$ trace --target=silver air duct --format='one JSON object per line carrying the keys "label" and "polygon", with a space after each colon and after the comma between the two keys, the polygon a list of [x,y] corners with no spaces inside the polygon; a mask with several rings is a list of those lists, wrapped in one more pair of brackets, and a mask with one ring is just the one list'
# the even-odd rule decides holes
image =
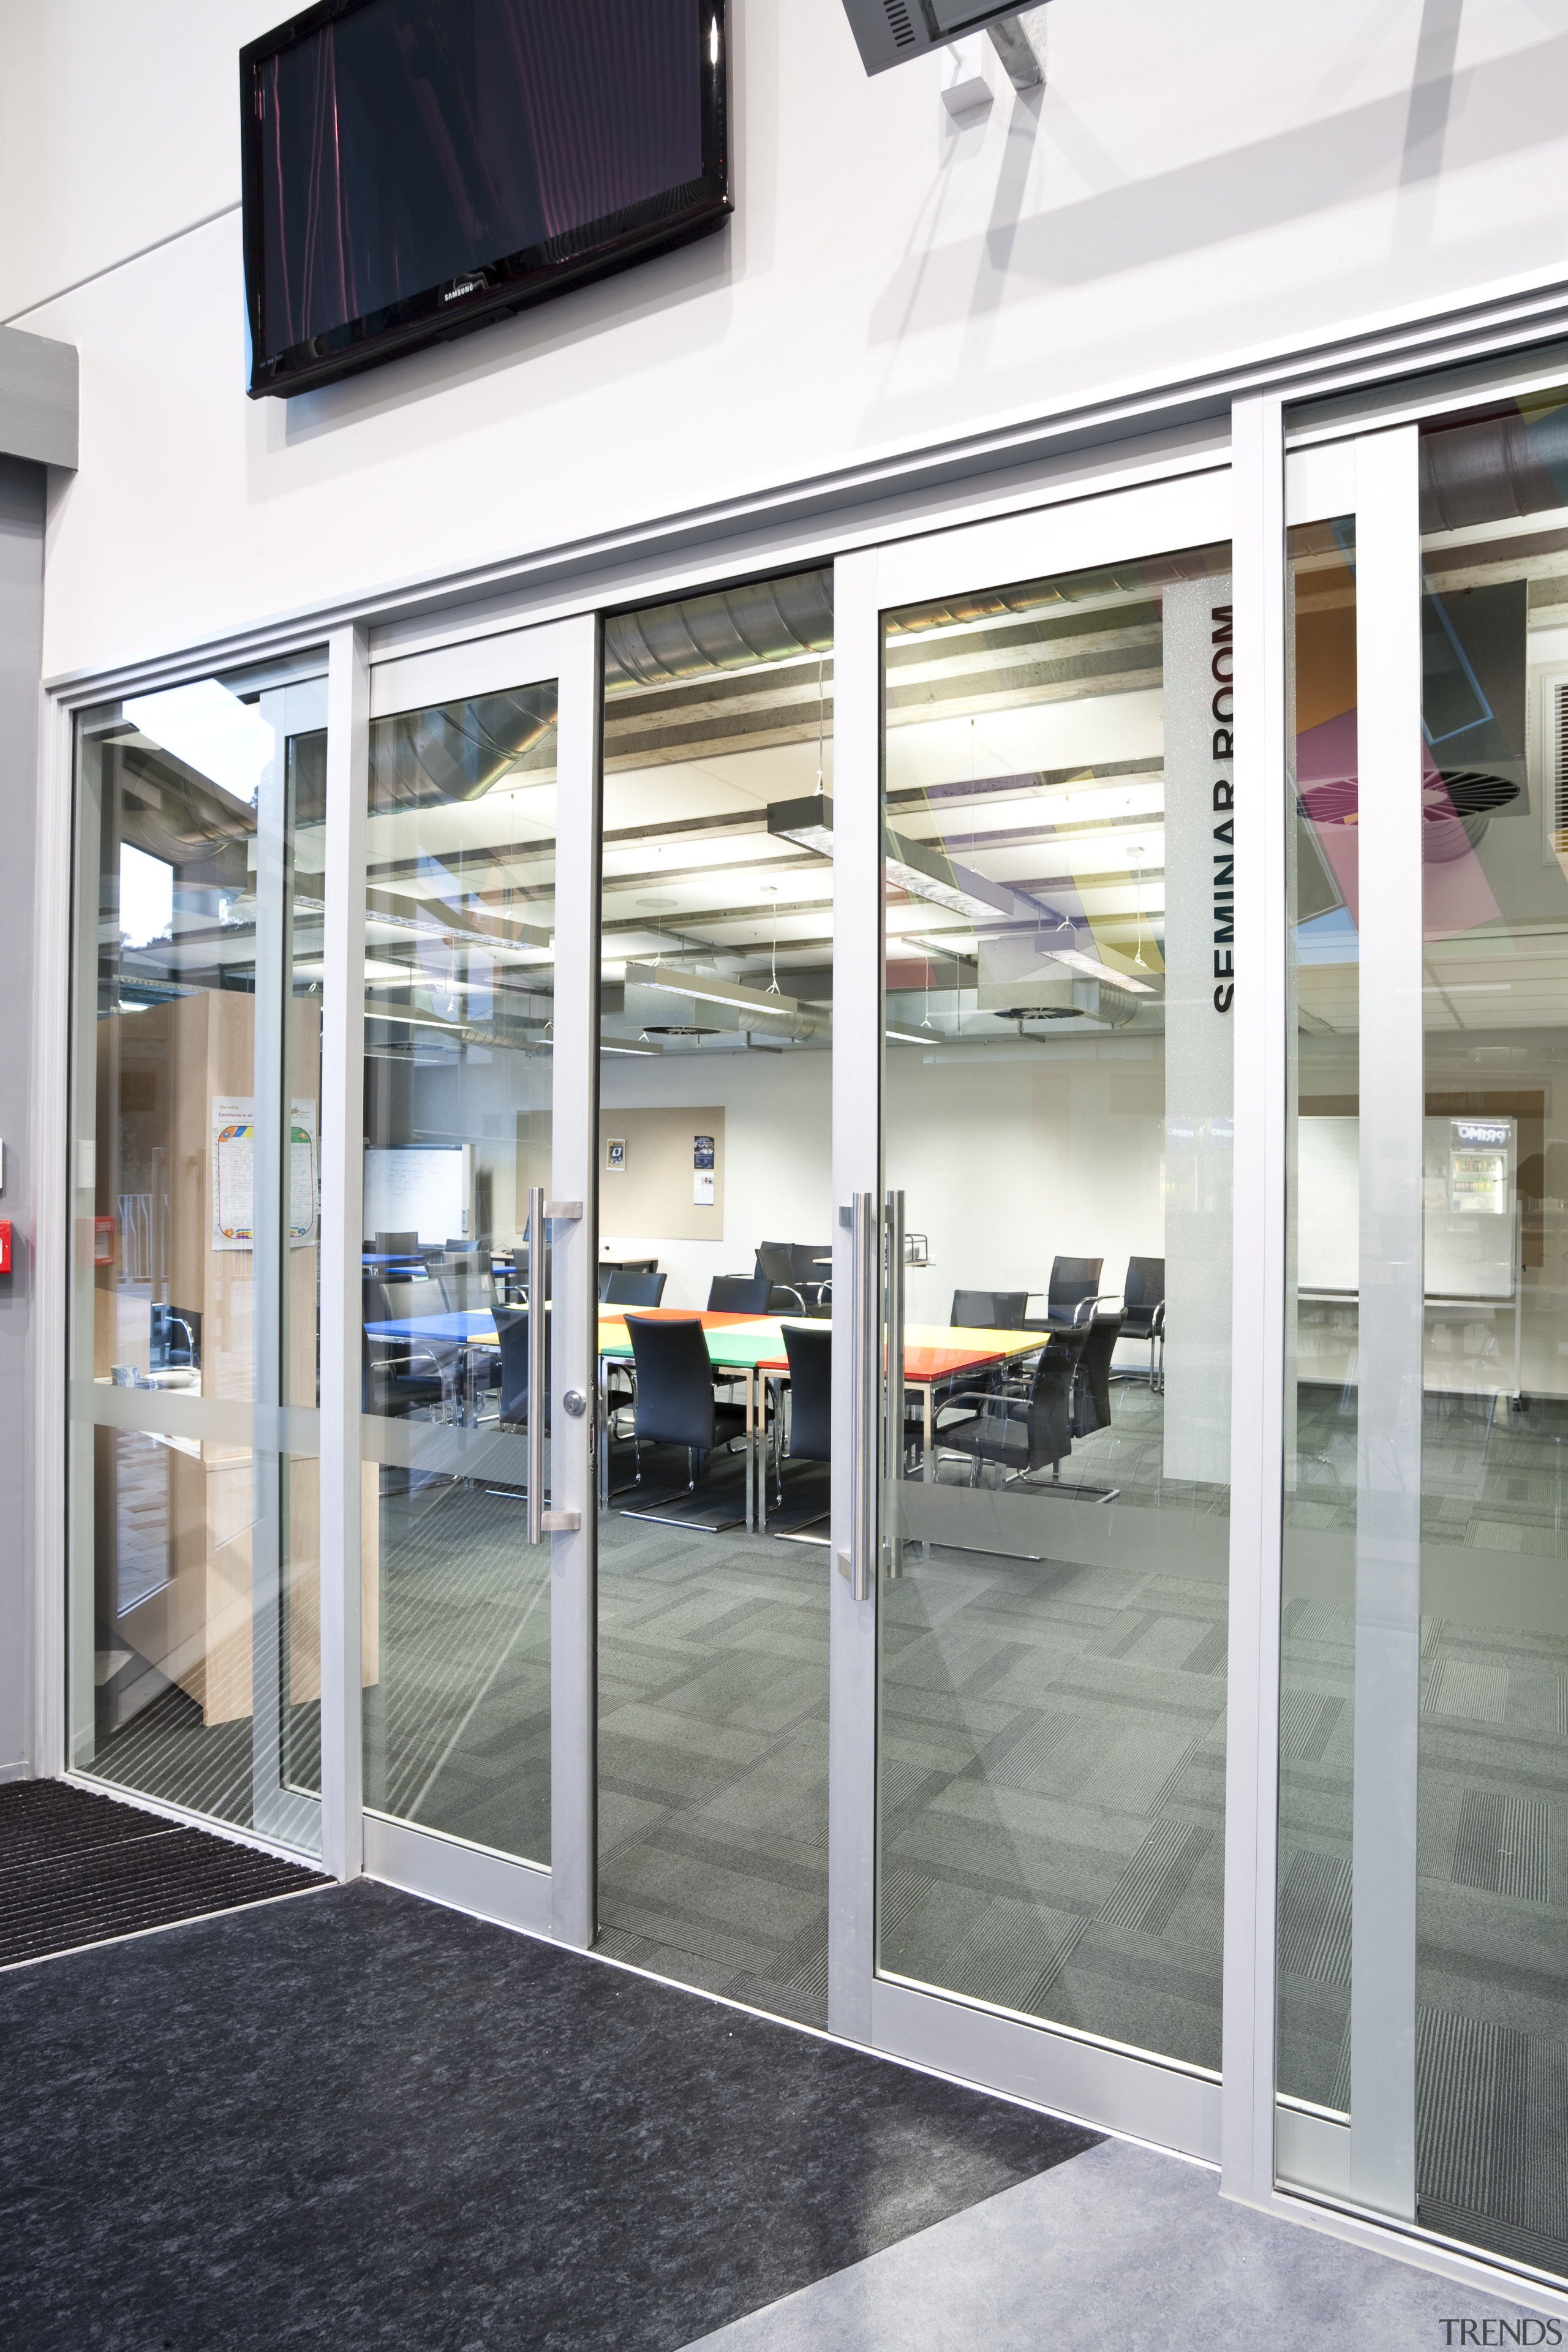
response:
{"label": "silver air duct", "polygon": [[469,801],[482,796],[549,734],[557,721],[558,688],[552,683],[397,715],[372,722],[370,742],[373,813]]}

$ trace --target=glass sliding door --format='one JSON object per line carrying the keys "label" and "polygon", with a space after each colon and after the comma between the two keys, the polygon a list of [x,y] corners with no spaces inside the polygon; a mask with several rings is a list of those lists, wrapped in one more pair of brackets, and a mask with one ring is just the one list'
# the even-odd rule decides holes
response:
{"label": "glass sliding door", "polygon": [[[877,1682],[876,1964],[879,1984],[945,1998],[1005,2027],[1049,2026],[1119,2063],[1142,2054],[1203,2079],[1219,2069],[1229,1475],[1232,1054],[1235,892],[1248,845],[1234,803],[1234,635],[1226,477],[952,538],[945,548],[881,561],[883,1079],[881,1491]],[[1209,2094],[1195,2084],[1185,2131],[1211,2130]]]}
{"label": "glass sliding door", "polygon": [[598,1916],[602,1951],[814,2024],[826,2021],[828,1615],[832,1321],[833,594],[831,572],[814,571],[612,617],[605,624],[598,1140],[600,1386],[604,1423],[598,1567]]}
{"label": "glass sliding door", "polygon": [[325,1107],[321,1098],[326,737],[325,655],[321,651],[266,669],[216,677],[83,712],[78,730],[75,990],[72,1068],[69,1491],[69,1759],[74,1767],[146,1795],[313,1850],[320,1850],[319,1154]]}
{"label": "glass sliding door", "polygon": [[[1554,394],[1359,444],[1357,517],[1297,545],[1298,1465],[1288,1494],[1281,1928],[1280,2177],[1560,2279],[1568,2273],[1561,2122],[1568,2064],[1560,1854],[1568,1801],[1568,1545],[1562,1454],[1568,1433],[1568,1323],[1558,1078],[1568,1053],[1568,396]],[[1317,740],[1340,721],[1333,758],[1307,761],[1303,681],[1326,688]],[[1348,666],[1345,611],[1354,610],[1360,671]]]}
{"label": "glass sliding door", "polygon": [[540,1517],[551,1486],[551,1231],[542,1211],[552,1174],[559,679],[531,670],[525,640],[373,670],[364,896],[363,1476],[364,1785],[366,1808],[401,1823],[547,1868],[551,1860],[551,1559]]}

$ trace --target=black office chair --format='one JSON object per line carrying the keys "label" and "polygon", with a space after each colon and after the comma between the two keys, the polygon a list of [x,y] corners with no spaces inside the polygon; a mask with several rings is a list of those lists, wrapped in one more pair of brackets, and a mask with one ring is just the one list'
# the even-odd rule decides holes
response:
{"label": "black office chair", "polygon": [[708,1311],[720,1312],[763,1314],[767,1311],[770,1285],[766,1275],[758,1274],[752,1276],[717,1276],[710,1280]]}
{"label": "black office chair", "polygon": [[608,1286],[600,1294],[605,1304],[647,1307],[659,1307],[668,1277],[668,1273],[634,1273],[616,1270],[610,1276]]}
{"label": "black office chair", "polygon": [[1047,1310],[1045,1318],[1026,1318],[1022,1327],[1032,1330],[1057,1331],[1072,1327],[1077,1308],[1088,1302],[1093,1302],[1099,1296],[1104,1259],[1055,1257],[1047,1294]]}
{"label": "black office chair", "polygon": [[374,1237],[374,1255],[385,1257],[416,1257],[419,1252],[419,1238],[416,1231],[378,1231]]}
{"label": "black office chair", "polygon": [[[379,1417],[405,1417],[420,1410],[444,1410],[458,1387],[459,1350],[442,1341],[371,1333],[367,1328],[364,1335],[363,1387],[367,1412]],[[387,1282],[371,1277],[363,1283],[363,1319],[366,1326],[401,1320],[439,1309],[444,1302],[431,1297],[428,1282]]]}
{"label": "black office chair", "polygon": [[1073,1434],[1084,1438],[1112,1424],[1110,1383],[1110,1360],[1116,1345],[1123,1332],[1125,1318],[1122,1312],[1092,1315],[1088,1324],[1088,1337],[1080,1357],[1074,1404]]}
{"label": "black office chair", "polygon": [[[1092,1325],[1086,1321],[1052,1337],[1036,1364],[1026,1395],[997,1391],[969,1391],[952,1398],[944,1410],[959,1412],[959,1420],[940,1423],[932,1437],[939,1456],[952,1453],[969,1459],[971,1487],[978,1486],[984,1465],[999,1468],[1005,1486],[1023,1486],[1066,1498],[1110,1500],[1119,1489],[1061,1484],[1058,1465],[1072,1450],[1074,1387]],[[1050,1486],[1041,1489],[1036,1475],[1049,1465]]]}
{"label": "black office chair", "polygon": [[791,1411],[788,1451],[790,1458],[830,1463],[832,1456],[832,1363],[833,1336],[830,1330],[795,1323],[784,1324],[784,1336],[791,1379]]}
{"label": "black office chair", "polygon": [[790,1244],[789,1248],[792,1269],[792,1283],[806,1301],[808,1313],[828,1313],[832,1291],[832,1244]]}
{"label": "black office chair", "polygon": [[[791,1397],[787,1456],[792,1463],[829,1465],[832,1457],[832,1365],[833,1334],[824,1324],[786,1321],[783,1333],[789,1364]],[[823,1480],[805,1474],[797,1485],[806,1489],[787,1501],[780,1458],[775,1480],[773,1535],[783,1539],[826,1546],[830,1537],[810,1531],[824,1527],[830,1517],[830,1500]]]}
{"label": "black office chair", "polygon": [[757,1245],[755,1273],[769,1283],[767,1312],[805,1316],[809,1311],[806,1296],[796,1284],[793,1249],[788,1244],[763,1242]]}
{"label": "black office chair", "polygon": [[1016,1329],[1023,1328],[1027,1298],[1026,1293],[1004,1293],[956,1290],[953,1295],[950,1323],[954,1328]]}
{"label": "black office chair", "polygon": [[[1124,1319],[1121,1336],[1127,1339],[1148,1340],[1150,1356],[1147,1378],[1152,1393],[1162,1391],[1164,1321],[1165,1260],[1162,1257],[1131,1256],[1129,1260],[1123,1291]],[[1143,1373],[1123,1370],[1112,1376],[1120,1380],[1143,1380]]]}
{"label": "black office chair", "polygon": [[[500,1390],[496,1425],[508,1434],[526,1434],[530,1419],[529,1309],[499,1307],[493,1311],[499,1344],[494,1381]],[[528,1489],[526,1477],[486,1486],[487,1494],[526,1500]],[[544,1404],[546,1433],[550,1428],[548,1363],[547,1357]],[[550,1326],[546,1320],[546,1349],[550,1342]]]}
{"label": "black office chair", "polygon": [[[504,1429],[527,1429],[530,1415],[529,1308],[497,1307],[493,1312],[499,1343],[500,1394],[498,1423]],[[548,1430],[548,1356],[550,1335],[548,1318],[546,1330],[546,1425]]]}
{"label": "black office chair", "polygon": [[[636,1454],[636,1485],[642,1484],[642,1444],[674,1444],[687,1449],[689,1475],[684,1496],[693,1496],[711,1454],[746,1436],[745,1408],[721,1400],[716,1395],[714,1375],[700,1321],[695,1317],[656,1320],[633,1315],[626,1318],[633,1349],[637,1385],[633,1433]],[[718,1522],[711,1530],[741,1523],[743,1510]],[[626,1516],[658,1518],[658,1511],[627,1509]],[[689,1525],[689,1515],[672,1522]]]}

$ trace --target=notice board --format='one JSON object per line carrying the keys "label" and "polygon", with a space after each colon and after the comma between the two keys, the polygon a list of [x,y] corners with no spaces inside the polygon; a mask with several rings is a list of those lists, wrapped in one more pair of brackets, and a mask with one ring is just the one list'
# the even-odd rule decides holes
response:
{"label": "notice board", "polygon": [[[700,1107],[603,1110],[599,1117],[598,1174],[601,1232],[648,1240],[722,1240],[726,1118],[722,1108]],[[620,1165],[612,1165],[609,1148],[613,1140],[626,1146]]]}

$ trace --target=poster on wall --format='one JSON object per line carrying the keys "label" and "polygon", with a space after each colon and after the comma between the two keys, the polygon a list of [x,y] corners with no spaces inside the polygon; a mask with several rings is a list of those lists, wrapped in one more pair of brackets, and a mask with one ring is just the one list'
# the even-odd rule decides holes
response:
{"label": "poster on wall", "polygon": [[[211,1151],[213,1216],[212,1247],[219,1251],[250,1250],[254,1245],[255,1123],[254,1097],[215,1097],[212,1101]],[[318,1106],[314,1099],[292,1098],[290,1108],[289,1225],[290,1246],[306,1247],[317,1241],[319,1225]]]}

